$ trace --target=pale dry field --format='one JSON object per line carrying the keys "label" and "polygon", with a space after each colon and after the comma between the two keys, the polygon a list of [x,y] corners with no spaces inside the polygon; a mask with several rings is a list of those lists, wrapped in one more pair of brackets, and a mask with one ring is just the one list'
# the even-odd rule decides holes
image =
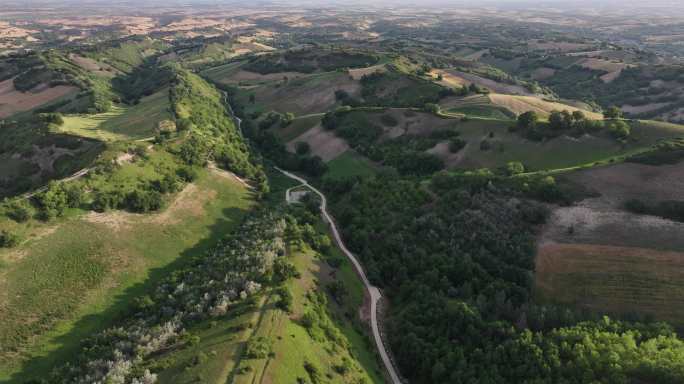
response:
{"label": "pale dry field", "polygon": [[521,114],[528,111],[534,111],[543,116],[546,117],[554,110],[560,111],[567,110],[571,112],[580,111],[584,113],[588,118],[598,120],[603,118],[602,114],[580,109],[576,107],[561,103],[543,100],[537,97],[529,96],[522,96],[493,93],[488,96],[493,104],[504,107],[517,114]]}
{"label": "pale dry field", "polygon": [[519,85],[507,84],[499,82],[473,74],[450,69],[448,69],[443,71],[448,74],[449,74],[451,81],[455,83],[459,82],[463,85],[469,85],[473,83],[481,87],[483,87],[497,93],[520,95],[532,95],[534,94],[524,87]]}

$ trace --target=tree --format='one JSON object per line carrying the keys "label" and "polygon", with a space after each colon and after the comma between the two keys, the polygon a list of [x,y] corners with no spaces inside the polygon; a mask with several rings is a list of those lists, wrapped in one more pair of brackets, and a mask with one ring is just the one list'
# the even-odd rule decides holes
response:
{"label": "tree", "polygon": [[522,129],[526,130],[535,128],[538,122],[539,118],[535,111],[529,111],[525,112],[518,116],[517,122],[517,126]]}
{"label": "tree", "polygon": [[605,119],[618,119],[622,117],[623,113],[619,107],[615,106],[611,106],[606,110],[605,110],[603,114]]}
{"label": "tree", "polygon": [[449,141],[449,151],[452,153],[456,153],[458,152],[466,146],[467,142],[464,140],[460,138],[451,138]]}
{"label": "tree", "polygon": [[286,112],[281,119],[281,127],[285,127],[291,124],[294,119],[295,119],[295,115],[291,112]]}
{"label": "tree", "polygon": [[29,203],[25,200],[16,200],[8,204],[6,208],[6,215],[11,219],[19,223],[25,222],[30,219],[33,214],[33,210]]}
{"label": "tree", "polygon": [[426,103],[423,108],[424,111],[430,113],[437,114],[440,110],[440,108],[438,104],[432,103]]}
{"label": "tree", "polygon": [[581,121],[586,120],[586,116],[582,111],[578,110],[572,112],[572,116],[575,121]]}
{"label": "tree", "polygon": [[608,126],[608,130],[611,135],[615,138],[621,140],[625,139],[630,136],[631,132],[631,127],[625,122],[621,120],[617,120],[611,122]]}
{"label": "tree", "polygon": [[482,140],[480,144],[480,150],[482,151],[486,151],[490,150],[492,146],[490,141],[486,140]]}
{"label": "tree", "polygon": [[39,207],[40,216],[45,220],[49,220],[62,215],[68,206],[68,197],[66,191],[59,183],[53,181],[48,184],[48,186],[46,190],[36,196],[36,200]]}
{"label": "tree", "polygon": [[509,175],[515,175],[523,173],[525,169],[524,165],[520,162],[514,161],[515,162],[511,162],[507,163],[506,168],[506,173]]}
{"label": "tree", "polygon": [[6,230],[0,230],[0,248],[10,248],[15,246],[18,244],[19,240],[17,235],[13,233]]}
{"label": "tree", "polygon": [[296,153],[301,156],[301,155],[305,155],[309,153],[310,151],[310,146],[308,142],[307,142],[300,141],[295,144]]}
{"label": "tree", "polygon": [[555,110],[550,113],[549,118],[549,125],[552,130],[559,130],[563,129],[563,116],[562,116],[560,111]]}

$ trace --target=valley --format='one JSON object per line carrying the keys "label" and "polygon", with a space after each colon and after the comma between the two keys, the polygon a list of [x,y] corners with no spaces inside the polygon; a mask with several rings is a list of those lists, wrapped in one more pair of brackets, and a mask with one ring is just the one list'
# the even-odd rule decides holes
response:
{"label": "valley", "polygon": [[150,0],[139,4],[44,0],[31,7],[16,3],[0,14],[0,384],[51,384],[256,383],[341,384],[604,383],[608,384],[681,383],[684,379],[684,119],[684,65],[677,40],[684,9],[676,4],[656,6],[567,3],[465,5],[448,2],[418,10],[405,4],[199,3],[183,6]]}

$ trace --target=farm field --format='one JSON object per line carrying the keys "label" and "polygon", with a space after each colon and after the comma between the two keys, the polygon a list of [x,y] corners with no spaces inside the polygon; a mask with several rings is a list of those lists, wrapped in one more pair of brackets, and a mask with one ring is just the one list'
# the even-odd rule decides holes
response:
{"label": "farm field", "polygon": [[[165,210],[159,213],[143,215],[122,212],[88,213],[72,212],[57,223],[27,222],[22,230],[27,241],[14,249],[1,251],[0,289],[0,312],[4,320],[0,327],[0,379],[18,383],[30,378],[39,378],[48,370],[74,352],[83,338],[112,324],[131,303],[132,298],[139,296],[167,273],[194,256],[202,254],[237,224],[252,204],[250,195],[242,185],[233,180],[204,170],[197,182],[189,185],[173,199]],[[19,225],[8,222],[1,226]]]}
{"label": "farm field", "polygon": [[504,119],[511,119],[525,112],[534,111],[543,119],[547,118],[552,111],[561,111],[566,110],[570,112],[579,111],[583,112],[587,118],[598,120],[604,118],[601,114],[560,102],[553,101],[549,101],[533,96],[525,96],[494,93],[486,95],[480,95],[470,96],[463,98],[451,98],[443,100],[440,104],[447,112],[462,113],[472,116],[478,117]]}
{"label": "farm field", "polygon": [[53,87],[49,87],[46,85],[41,85],[27,92],[22,92],[15,89],[13,83],[13,78],[0,82],[0,119],[9,117],[17,113],[22,112],[29,111],[36,108],[62,99],[71,97],[77,94],[79,90],[77,87],[66,85],[60,85]]}
{"label": "farm field", "polygon": [[651,318],[668,322],[679,327],[684,326],[684,252],[673,252],[642,248],[574,243],[576,244],[550,244],[539,247],[536,265],[535,293],[538,301],[569,305],[594,311],[622,315],[639,313]]}
{"label": "farm field", "polygon": [[[250,87],[239,94],[238,101],[246,107],[246,112],[251,113],[255,111],[266,112],[273,110],[282,113],[291,112],[298,116],[325,112],[334,107],[337,103],[335,96],[335,90],[344,90],[353,97],[357,97],[360,93],[361,88],[360,83],[352,79],[348,74],[339,72],[328,72],[324,73],[308,75],[305,77],[283,80],[283,73],[277,73],[279,80],[255,87]],[[255,103],[251,103],[249,99],[250,95],[254,96]]]}
{"label": "farm field", "polygon": [[446,69],[440,71],[444,79],[443,81],[450,86],[459,85],[463,86],[464,85],[476,84],[478,86],[486,88],[497,93],[517,95],[532,95],[533,93],[523,86],[512,84],[508,84],[489,79],[481,76],[452,69]]}
{"label": "farm field", "polygon": [[555,208],[549,222],[542,233],[537,254],[535,295],[539,301],[567,304],[582,308],[621,314],[641,313],[658,320],[665,320],[680,327],[684,326],[680,291],[684,283],[681,264],[684,260],[684,224],[654,216],[634,214],[623,209],[624,201],[635,198],[646,201],[682,200],[682,163],[656,166],[628,163],[617,165],[576,172],[563,176],[571,182],[580,184],[598,192],[600,196],[587,199],[574,206]]}
{"label": "farm field", "polygon": [[160,121],[172,118],[169,109],[168,89],[163,89],[149,96],[142,98],[139,104],[132,106],[114,106],[110,112],[92,115],[70,115],[64,116],[64,124],[58,128],[65,133],[107,141],[128,140],[140,139],[154,136],[157,125]]}

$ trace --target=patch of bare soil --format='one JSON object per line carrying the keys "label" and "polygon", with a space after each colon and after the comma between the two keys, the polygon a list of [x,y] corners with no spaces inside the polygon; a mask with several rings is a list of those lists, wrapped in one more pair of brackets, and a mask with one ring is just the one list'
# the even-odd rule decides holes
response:
{"label": "patch of bare soil", "polygon": [[443,160],[447,168],[453,167],[459,164],[463,159],[467,150],[468,144],[457,153],[452,153],[449,149],[449,142],[441,142],[436,145],[432,148],[426,152],[433,154],[437,156]]}
{"label": "patch of bare soil", "polygon": [[24,111],[30,110],[64,96],[77,92],[79,88],[72,86],[60,85],[53,87],[39,86],[28,92],[20,92],[14,88],[13,79],[8,79],[0,83],[0,118],[5,118],[13,114]]}
{"label": "patch of bare soil", "polygon": [[84,216],[84,220],[92,223],[103,224],[117,232],[121,231],[130,230],[135,224],[152,224],[164,226],[179,224],[183,218],[200,217],[205,214],[204,206],[208,201],[216,197],[217,192],[213,190],[201,190],[194,184],[189,184],[180,192],[174,197],[172,202],[161,213],[145,214],[138,214],[121,211],[95,212],[91,212]]}
{"label": "patch of bare soil", "polygon": [[209,169],[214,173],[220,176],[237,182],[249,189],[253,188],[246,180],[236,175],[235,173],[218,168],[215,163],[211,162],[209,165]]}
{"label": "patch of bare soil", "polygon": [[310,145],[312,154],[321,157],[322,160],[326,162],[330,161],[349,150],[349,146],[345,140],[336,136],[333,132],[326,130],[319,124],[291,141],[287,144],[288,150],[294,152],[296,143],[301,141],[306,142]]}

